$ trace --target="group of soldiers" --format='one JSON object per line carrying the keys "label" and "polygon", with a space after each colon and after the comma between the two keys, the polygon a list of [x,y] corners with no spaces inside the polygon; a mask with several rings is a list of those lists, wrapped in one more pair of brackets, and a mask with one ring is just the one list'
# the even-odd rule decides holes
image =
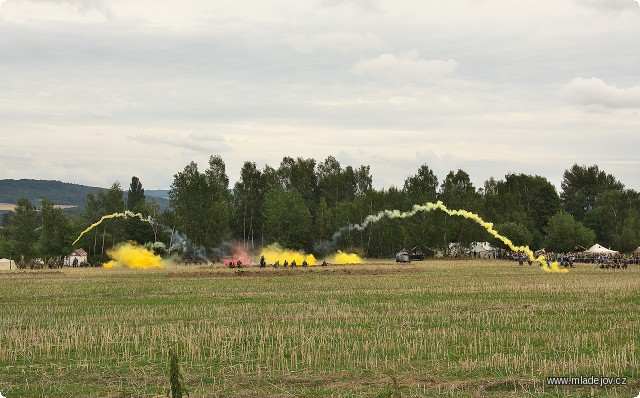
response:
{"label": "group of soldiers", "polygon": [[24,254],[16,264],[18,269],[60,269],[64,267],[70,267],[74,268],[81,267],[98,267],[102,265],[101,263],[96,261],[88,262],[83,261],[79,262],[77,257],[74,257],[71,262],[68,257],[61,256],[43,257],[45,258],[39,257],[29,260],[25,260]]}
{"label": "group of soldiers", "polygon": [[16,264],[18,269],[42,269],[46,268],[53,269],[58,269],[64,267],[64,258],[61,256],[55,256],[47,258],[40,258],[42,257],[35,258],[29,261],[25,260],[24,255],[20,259]]}
{"label": "group of soldiers", "polygon": [[[228,264],[228,268],[240,268],[245,266],[239,258],[236,263],[231,259]],[[290,263],[285,259],[282,265],[284,268],[289,267],[293,268],[299,266],[295,259]],[[261,256],[260,262],[258,267],[263,268],[267,267],[267,263],[264,256]],[[272,267],[277,268],[281,266],[280,261],[278,260],[272,264]],[[299,265],[303,267],[308,267],[309,265],[306,259]],[[325,260],[320,266],[328,266],[328,264]]]}

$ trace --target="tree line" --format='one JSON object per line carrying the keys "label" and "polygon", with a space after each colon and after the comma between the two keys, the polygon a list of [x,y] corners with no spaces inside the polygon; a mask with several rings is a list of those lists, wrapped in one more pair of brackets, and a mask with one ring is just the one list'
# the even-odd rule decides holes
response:
{"label": "tree line", "polygon": [[[162,242],[170,249],[176,231],[189,238],[193,246],[202,247],[209,258],[216,257],[227,242],[240,242],[250,251],[275,241],[284,247],[319,254],[338,229],[347,225],[361,223],[366,216],[387,209],[410,210],[414,204],[441,201],[450,209],[465,209],[478,214],[518,245],[558,252],[582,251],[596,242],[626,252],[634,251],[640,243],[640,195],[597,166],[574,165],[564,172],[560,193],[545,177],[525,174],[508,174],[502,179],[489,178],[482,187],[474,186],[465,170],[450,171],[441,181],[425,163],[400,186],[374,190],[369,166],[343,166],[332,155],[320,162],[310,158],[284,157],[277,168],[267,165],[261,168],[249,160],[243,164],[237,182],[231,187],[224,160],[219,155],[210,156],[206,169],[202,172],[194,161],[174,175],[169,195],[171,207],[161,212],[155,200],[146,200],[142,183],[136,176],[132,178],[126,197],[120,183],[115,183],[106,191],[88,194],[83,215],[71,216],[54,207],[49,199],[43,198],[40,211],[26,198],[19,199],[14,213],[3,216],[0,225],[0,257],[49,256],[66,254],[72,249],[70,244],[80,232],[105,215],[129,210],[157,220],[163,227],[159,228],[136,218],[118,218],[107,220],[84,236],[78,244],[93,256],[102,257],[109,248],[123,241],[133,241],[141,243]],[[467,245],[475,241],[488,241],[502,248],[501,242],[492,240],[483,228],[471,222],[436,211],[420,214],[408,219],[383,219],[359,231],[347,230],[333,243],[338,248],[370,257],[389,257],[399,249],[417,247],[425,251],[445,249],[452,243]]]}

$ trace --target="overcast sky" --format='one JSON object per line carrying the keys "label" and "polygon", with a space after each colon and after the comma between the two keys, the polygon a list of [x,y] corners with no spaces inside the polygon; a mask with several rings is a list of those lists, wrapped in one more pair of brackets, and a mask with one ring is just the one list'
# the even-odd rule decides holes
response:
{"label": "overcast sky", "polygon": [[543,175],[559,188],[563,172],[574,164],[596,165],[620,179],[626,186],[640,191],[640,5],[634,0],[294,0],[194,0],[190,1],[94,0],[0,0],[0,178],[52,179],[106,188],[118,180],[126,190],[133,175],[138,176],[146,189],[170,188],[174,175],[194,160],[204,172],[210,154],[222,155],[232,184],[238,179],[241,164],[247,160],[277,168],[283,156],[323,159],[332,154],[345,166],[370,165],[376,188],[399,186],[424,163],[433,169],[441,182],[450,170],[464,169],[478,188],[490,177],[503,178],[508,172]]}

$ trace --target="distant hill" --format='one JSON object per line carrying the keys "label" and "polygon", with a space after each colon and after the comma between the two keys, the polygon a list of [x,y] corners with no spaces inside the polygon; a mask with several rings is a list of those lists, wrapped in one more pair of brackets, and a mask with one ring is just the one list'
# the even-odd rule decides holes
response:
{"label": "distant hill", "polygon": [[152,197],[155,198],[165,199],[169,199],[169,190],[145,190],[145,197],[148,198]]}
{"label": "distant hill", "polygon": [[[18,180],[8,179],[2,179],[0,182],[0,203],[15,204],[19,198],[26,197],[38,207],[41,199],[46,197],[51,200],[57,205],[77,206],[78,210],[84,208],[87,194],[92,192],[95,196],[101,190],[107,190],[106,188],[86,186],[82,185],[50,180],[42,180],[22,179]],[[160,205],[161,209],[169,208],[168,194],[168,190],[150,190],[148,193],[145,189],[145,195],[147,199],[155,198]],[[124,195],[126,200],[127,191],[125,189]]]}

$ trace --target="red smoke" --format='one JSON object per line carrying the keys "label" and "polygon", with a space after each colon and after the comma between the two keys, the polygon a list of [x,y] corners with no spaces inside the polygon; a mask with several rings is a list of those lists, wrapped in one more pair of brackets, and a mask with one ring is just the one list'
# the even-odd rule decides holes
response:
{"label": "red smoke", "polygon": [[222,260],[223,264],[228,266],[232,260],[235,266],[238,262],[239,259],[243,265],[247,265],[251,264],[251,256],[248,251],[244,248],[242,244],[237,243],[232,246],[232,254],[223,258]]}

